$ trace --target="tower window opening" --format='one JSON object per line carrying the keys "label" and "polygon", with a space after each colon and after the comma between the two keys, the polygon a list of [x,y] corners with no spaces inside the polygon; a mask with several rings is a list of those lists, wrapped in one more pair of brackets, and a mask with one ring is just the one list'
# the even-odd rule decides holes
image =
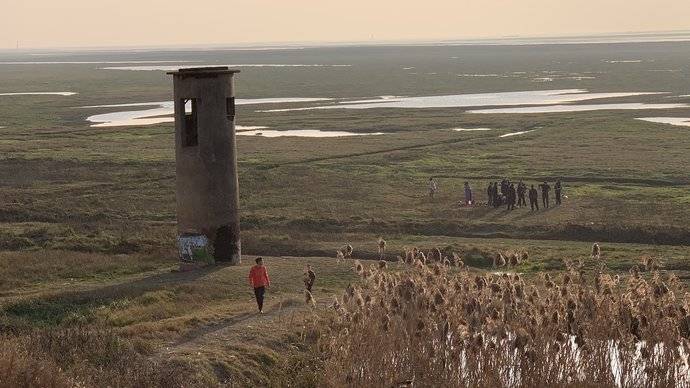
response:
{"label": "tower window opening", "polygon": [[226,99],[226,111],[227,117],[229,120],[233,120],[235,116],[235,98],[231,97]]}
{"label": "tower window opening", "polygon": [[182,145],[186,147],[198,146],[198,123],[197,98],[189,98],[187,99],[182,99],[183,113]]}

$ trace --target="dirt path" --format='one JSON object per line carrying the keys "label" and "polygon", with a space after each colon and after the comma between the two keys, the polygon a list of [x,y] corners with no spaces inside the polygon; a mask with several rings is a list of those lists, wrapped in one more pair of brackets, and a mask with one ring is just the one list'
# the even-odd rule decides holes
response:
{"label": "dirt path", "polygon": [[[212,349],[221,344],[237,341],[251,328],[261,325],[283,325],[283,327],[292,327],[297,315],[306,309],[305,305],[292,302],[286,305],[279,302],[268,307],[265,313],[261,314],[253,310],[237,314],[193,329],[178,339],[163,346],[152,357],[161,359],[198,352],[205,349]],[[321,302],[318,307],[325,307],[325,302]],[[252,304],[249,308],[254,308]]]}
{"label": "dirt path", "polygon": [[297,309],[295,306],[281,309],[272,308],[262,315],[254,311],[235,315],[216,322],[193,329],[188,333],[178,340],[173,342],[166,346],[162,347],[158,354],[159,357],[172,356],[178,354],[184,354],[197,351],[200,349],[209,348],[209,346],[238,338],[238,334],[249,327],[277,320],[278,317],[287,317],[291,312],[295,313]]}

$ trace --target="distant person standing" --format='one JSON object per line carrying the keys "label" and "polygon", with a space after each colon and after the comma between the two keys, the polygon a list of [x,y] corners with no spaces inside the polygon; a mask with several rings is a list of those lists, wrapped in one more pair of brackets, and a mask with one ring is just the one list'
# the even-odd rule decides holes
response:
{"label": "distant person standing", "polygon": [[493,197],[492,201],[494,208],[498,208],[500,205],[499,189],[498,182],[494,182],[493,185]]}
{"label": "distant person standing", "polygon": [[500,188],[500,192],[502,196],[506,196],[507,195],[508,187],[509,183],[507,179],[504,178],[501,182]]}
{"label": "distant person standing", "polygon": [[527,191],[527,188],[525,184],[521,181],[518,184],[517,191],[518,203],[518,207],[526,206],[525,195]]}
{"label": "distant person standing", "polygon": [[537,189],[533,186],[535,185],[531,185],[531,189],[530,189],[528,194],[530,202],[531,209],[532,211],[539,210],[538,199],[538,194]]}
{"label": "distant person standing", "polygon": [[473,203],[472,190],[468,182],[465,182],[464,185],[465,205],[470,207]]}
{"label": "distant person standing", "polygon": [[544,183],[539,186],[542,192],[542,197],[543,207],[545,208],[549,208],[549,195],[551,188],[549,184],[545,181]]}
{"label": "distant person standing", "polygon": [[556,205],[560,205],[561,204],[561,200],[562,186],[560,178],[555,184],[554,188]]}
{"label": "distant person standing", "polygon": [[380,260],[383,260],[385,255],[386,245],[387,244],[385,240],[381,237],[380,236],[377,242],[379,257]]}
{"label": "distant person standing", "polygon": [[314,284],[316,276],[314,271],[312,270],[311,265],[308,264],[305,271],[304,276],[304,281],[305,287],[307,291],[312,292],[312,288]]}
{"label": "distant person standing", "polygon": [[266,288],[270,286],[270,280],[268,275],[267,270],[263,263],[263,257],[257,257],[255,261],[257,263],[251,269],[249,273],[249,281],[251,286],[253,287],[259,311],[259,313],[263,313],[263,308],[264,296]]}
{"label": "distant person standing", "polygon": [[428,186],[429,194],[430,197],[433,201],[435,195],[438,191],[438,185],[436,181],[432,176],[429,180]]}
{"label": "distant person standing", "polygon": [[598,243],[595,242],[592,247],[592,252],[591,257],[594,259],[600,259],[601,255],[601,249]]}
{"label": "distant person standing", "polygon": [[487,202],[488,206],[492,206],[493,205],[494,193],[493,184],[491,181],[487,189]]}
{"label": "distant person standing", "polygon": [[508,186],[507,191],[507,205],[508,205],[507,209],[509,210],[513,210],[515,209],[516,199],[516,190],[515,186],[512,183]]}

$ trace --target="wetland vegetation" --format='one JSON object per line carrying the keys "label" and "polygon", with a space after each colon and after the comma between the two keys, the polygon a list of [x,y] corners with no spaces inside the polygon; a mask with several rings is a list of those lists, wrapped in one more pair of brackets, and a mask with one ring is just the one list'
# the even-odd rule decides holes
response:
{"label": "wetland vegetation", "polygon": [[[326,364],[340,376],[363,386],[372,382],[369,370],[348,370],[344,361],[379,362],[386,380],[401,354],[389,351],[382,360],[365,359],[359,336],[344,338],[339,330],[331,338],[325,330],[343,316],[328,306],[351,285],[381,303],[392,304],[390,291],[409,280],[420,286],[429,274],[444,279],[417,296],[427,302],[444,286],[458,300],[490,298],[493,291],[474,288],[476,276],[498,286],[515,304],[515,284],[534,285],[545,298],[545,273],[561,286],[573,260],[584,260],[566,296],[550,298],[564,320],[576,295],[612,304],[643,292],[643,298],[621,309],[621,314],[673,310],[675,315],[662,324],[677,327],[688,317],[681,314],[689,271],[690,202],[687,152],[690,142],[686,127],[668,124],[675,118],[690,117],[690,42],[561,45],[308,47],[283,50],[247,50],[85,51],[43,55],[39,61],[29,53],[0,52],[0,338],[0,385],[99,386],[107,382],[119,386],[303,385],[344,384],[322,380]],[[306,98],[261,105],[238,105],[237,124],[272,131],[337,131],[386,135],[311,138],[288,136],[243,136],[238,136],[244,261],[265,255],[275,288],[268,293],[268,313],[260,318],[248,313],[254,307],[245,277],[249,266],[208,268],[194,273],[171,272],[176,266],[174,138],[171,122],[117,127],[91,127],[88,116],[150,108],[112,106],[170,100],[171,82],[162,70],[130,71],[103,69],[111,64],[145,66],[158,63],[338,65],[348,66],[242,66],[235,92],[242,99]],[[601,98],[572,104],[681,104],[676,108],[525,113],[468,113],[464,107],[341,109],[300,109],[356,101],[430,96],[566,89],[586,90],[591,93],[664,93]],[[481,204],[488,183],[507,177],[530,184],[561,179],[567,196],[562,205],[538,212],[462,206],[464,181],[470,181]],[[349,242],[357,260],[378,259],[378,236],[387,239],[386,259],[395,262],[407,246],[458,253],[466,268],[413,267],[392,262],[384,274],[361,279],[352,260],[336,262],[335,250]],[[525,250],[530,258],[513,269],[522,280],[493,275],[492,260],[499,251]],[[587,329],[600,311],[577,299],[576,321],[594,341],[605,334]],[[407,344],[437,350],[427,337],[404,331],[403,321],[389,313],[391,327]],[[305,305],[301,279],[306,263],[316,269],[315,307]],[[658,257],[665,266],[628,280],[642,257]],[[383,310],[354,323],[338,323],[337,329],[381,325]],[[592,288],[598,278],[621,276],[609,297]],[[529,316],[500,310],[516,319],[505,323],[514,335]],[[325,341],[348,350],[334,358],[321,357]],[[483,331],[464,312],[451,322],[457,332],[461,317],[470,331]],[[426,181],[433,175],[439,183],[439,193],[432,202],[427,196]],[[481,360],[502,350],[467,347]],[[656,338],[650,330],[642,336],[652,341],[686,340],[685,331],[671,338]],[[559,364],[551,383],[573,371],[572,365]],[[595,240],[603,247],[600,263],[589,258]],[[661,281],[673,292],[673,297],[653,294]],[[529,333],[523,352],[542,344]],[[554,339],[564,322],[543,327]],[[372,281],[377,276],[392,284],[383,291]],[[456,283],[469,283],[472,289],[451,291]],[[613,377],[601,375],[601,385],[610,385]],[[601,359],[581,361],[601,368]],[[531,378],[538,371],[526,369],[523,378]],[[417,374],[417,382],[436,382]],[[624,328],[622,314],[613,323]],[[604,358],[604,346],[592,352]],[[485,378],[511,379],[513,374]],[[7,95],[42,92],[61,94]],[[474,109],[503,108],[498,104]],[[655,374],[660,383],[669,376]],[[444,361],[436,356],[434,369]]]}

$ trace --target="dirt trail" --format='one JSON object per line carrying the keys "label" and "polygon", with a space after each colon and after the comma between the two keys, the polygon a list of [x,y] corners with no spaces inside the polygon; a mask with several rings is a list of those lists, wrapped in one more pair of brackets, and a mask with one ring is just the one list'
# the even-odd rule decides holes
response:
{"label": "dirt trail", "polygon": [[238,340],[246,330],[256,325],[267,324],[275,324],[280,320],[285,320],[286,325],[294,320],[296,314],[305,308],[304,304],[290,303],[286,305],[279,302],[271,305],[262,315],[255,311],[240,313],[209,324],[203,325],[192,330],[179,339],[164,346],[152,357],[157,358],[167,358],[173,356],[199,352],[199,350],[212,348],[220,344]]}

